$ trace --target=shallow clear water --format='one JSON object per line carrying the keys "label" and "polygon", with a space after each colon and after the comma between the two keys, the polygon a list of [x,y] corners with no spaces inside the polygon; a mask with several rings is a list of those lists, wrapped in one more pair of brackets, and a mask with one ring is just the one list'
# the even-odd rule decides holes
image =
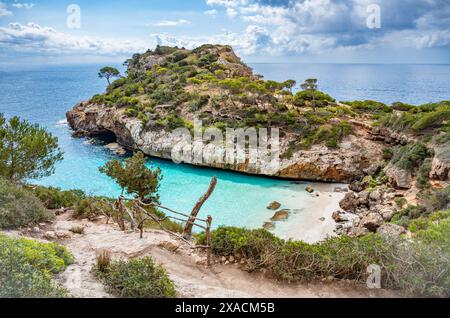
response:
{"label": "shallow clear water", "polygon": [[[0,72],[0,111],[8,117],[15,115],[47,127],[53,133],[58,136],[60,145],[65,153],[65,159],[57,166],[55,175],[35,182],[42,184],[67,189],[80,188],[91,194],[114,196],[118,195],[120,189],[111,180],[98,172],[98,168],[111,158],[112,154],[100,145],[91,145],[84,140],[72,138],[68,127],[61,121],[65,119],[65,112],[78,102],[104,90],[104,82],[97,78],[98,65],[89,66],[51,67],[30,71]],[[319,205],[323,208],[323,199],[313,198],[304,190],[306,185],[284,181],[175,164],[168,161],[152,159],[152,163],[162,168],[164,178],[160,190],[161,200],[164,205],[180,211],[188,212],[208,187],[211,177],[216,175],[219,181],[217,189],[202,211],[201,215],[213,214],[215,226],[223,224],[252,227],[259,227],[272,216],[273,212],[267,210],[266,205],[275,200],[283,203],[283,208],[291,209],[295,212],[293,218],[309,217]],[[450,78],[449,66],[391,66],[317,65],[316,67],[304,65],[280,65],[258,64],[253,66],[257,72],[278,80],[292,78],[300,81],[306,77],[315,76],[319,78],[323,89],[339,99],[370,98],[386,101],[402,100],[412,103],[450,99],[448,85]],[[295,232],[295,222],[290,221],[277,227],[278,234]],[[331,191],[331,185],[323,190]]]}

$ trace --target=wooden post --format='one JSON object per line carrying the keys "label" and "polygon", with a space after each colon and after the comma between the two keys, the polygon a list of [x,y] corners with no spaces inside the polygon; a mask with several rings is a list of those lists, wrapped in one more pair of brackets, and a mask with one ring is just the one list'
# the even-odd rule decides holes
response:
{"label": "wooden post", "polygon": [[206,231],[207,247],[208,245],[207,252],[207,266],[209,267],[211,266],[211,262],[212,244],[211,231],[212,217],[209,215],[207,218],[207,223],[206,221],[207,227]]}
{"label": "wooden post", "polygon": [[191,240],[193,224],[196,220],[198,214],[200,210],[203,205],[209,198],[215,189],[215,188],[217,184],[217,178],[213,177],[210,184],[208,191],[200,198],[194,207],[191,213],[191,215],[184,229],[183,234],[183,238],[187,240]]}

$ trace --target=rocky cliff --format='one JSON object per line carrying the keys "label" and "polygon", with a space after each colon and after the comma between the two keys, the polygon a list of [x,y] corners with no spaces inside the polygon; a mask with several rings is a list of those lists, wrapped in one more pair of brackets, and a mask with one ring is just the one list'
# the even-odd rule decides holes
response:
{"label": "rocky cliff", "polygon": [[[245,173],[271,176],[289,179],[319,181],[342,182],[350,182],[355,179],[371,173],[380,166],[381,158],[381,145],[368,139],[362,133],[356,133],[347,136],[342,140],[338,148],[331,149],[323,145],[315,145],[307,150],[295,151],[289,159],[281,159],[279,168],[275,171],[259,163],[251,164],[247,162],[243,164],[195,163],[196,165],[205,166],[236,171]],[[130,150],[140,150],[150,156],[167,159],[171,159],[172,147],[181,141],[169,131],[164,129],[155,129],[146,126],[138,119],[125,116],[122,109],[107,108],[87,102],[83,102],[67,113],[68,124],[74,129],[76,135],[93,137],[105,134],[114,134],[119,144]],[[288,146],[288,142],[282,141],[281,146],[283,152]],[[186,159],[186,163],[194,164]]]}

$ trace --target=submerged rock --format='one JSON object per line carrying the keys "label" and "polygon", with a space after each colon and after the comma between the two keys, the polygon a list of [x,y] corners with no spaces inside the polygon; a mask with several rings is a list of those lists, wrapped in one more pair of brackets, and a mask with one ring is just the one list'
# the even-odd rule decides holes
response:
{"label": "submerged rock", "polygon": [[272,210],[276,210],[280,208],[281,207],[281,203],[280,203],[276,201],[272,202],[267,208],[267,209]]}
{"label": "submerged rock", "polygon": [[281,211],[277,211],[273,217],[272,216],[271,221],[275,222],[278,221],[283,221],[288,219],[289,217],[290,211],[288,210],[279,210]]}
{"label": "submerged rock", "polygon": [[308,188],[307,186],[305,190],[309,193],[313,193],[315,191],[312,187],[308,186]]}

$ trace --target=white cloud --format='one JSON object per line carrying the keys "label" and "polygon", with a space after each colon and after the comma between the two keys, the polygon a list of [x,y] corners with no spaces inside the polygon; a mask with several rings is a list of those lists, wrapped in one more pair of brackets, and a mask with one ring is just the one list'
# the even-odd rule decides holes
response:
{"label": "white cloud", "polygon": [[11,5],[14,7],[20,9],[30,9],[34,7],[36,5],[32,3],[21,3],[16,1]]}
{"label": "white cloud", "polygon": [[103,39],[85,36],[76,36],[56,31],[55,29],[38,25],[34,23],[29,23],[25,25],[18,23],[10,23],[8,27],[0,27],[0,48],[5,48],[14,51],[20,52],[61,54],[62,53],[72,53],[104,55],[113,55],[130,54],[138,52],[144,52],[147,48],[147,43],[144,41],[113,39]]}
{"label": "white cloud", "polygon": [[217,5],[231,8],[234,7],[243,6],[247,5],[249,1],[247,0],[208,0],[206,1],[207,5]]}
{"label": "white cloud", "polygon": [[[249,25],[245,33],[246,35],[253,34],[251,38],[257,40],[252,47],[247,40],[247,48],[253,47],[250,51],[257,47],[259,51],[277,53],[284,49],[286,54],[293,52],[314,52],[322,48],[329,49],[334,45],[335,49],[351,49],[365,47],[398,47],[425,48],[449,46],[448,35],[450,23],[450,2],[446,0],[413,0],[403,1],[377,0],[376,2],[381,8],[382,28],[378,30],[372,30],[367,27],[366,21],[369,14],[366,9],[375,1],[371,0],[206,0],[207,5],[226,8],[229,17],[238,18]],[[266,48],[260,43],[266,43]]]}
{"label": "white cloud", "polygon": [[238,12],[233,8],[227,8],[227,15],[232,18],[236,17],[238,14]]}
{"label": "white cloud", "polygon": [[174,27],[179,26],[186,25],[190,24],[190,21],[183,19],[178,20],[170,21],[172,20],[166,20],[160,21],[154,24],[154,26],[161,27]]}
{"label": "white cloud", "polygon": [[11,11],[9,11],[5,3],[4,3],[0,1],[0,17],[5,16],[11,16],[13,15]]}
{"label": "white cloud", "polygon": [[204,14],[210,16],[216,16],[218,13],[219,12],[215,9],[210,10],[204,11]]}

